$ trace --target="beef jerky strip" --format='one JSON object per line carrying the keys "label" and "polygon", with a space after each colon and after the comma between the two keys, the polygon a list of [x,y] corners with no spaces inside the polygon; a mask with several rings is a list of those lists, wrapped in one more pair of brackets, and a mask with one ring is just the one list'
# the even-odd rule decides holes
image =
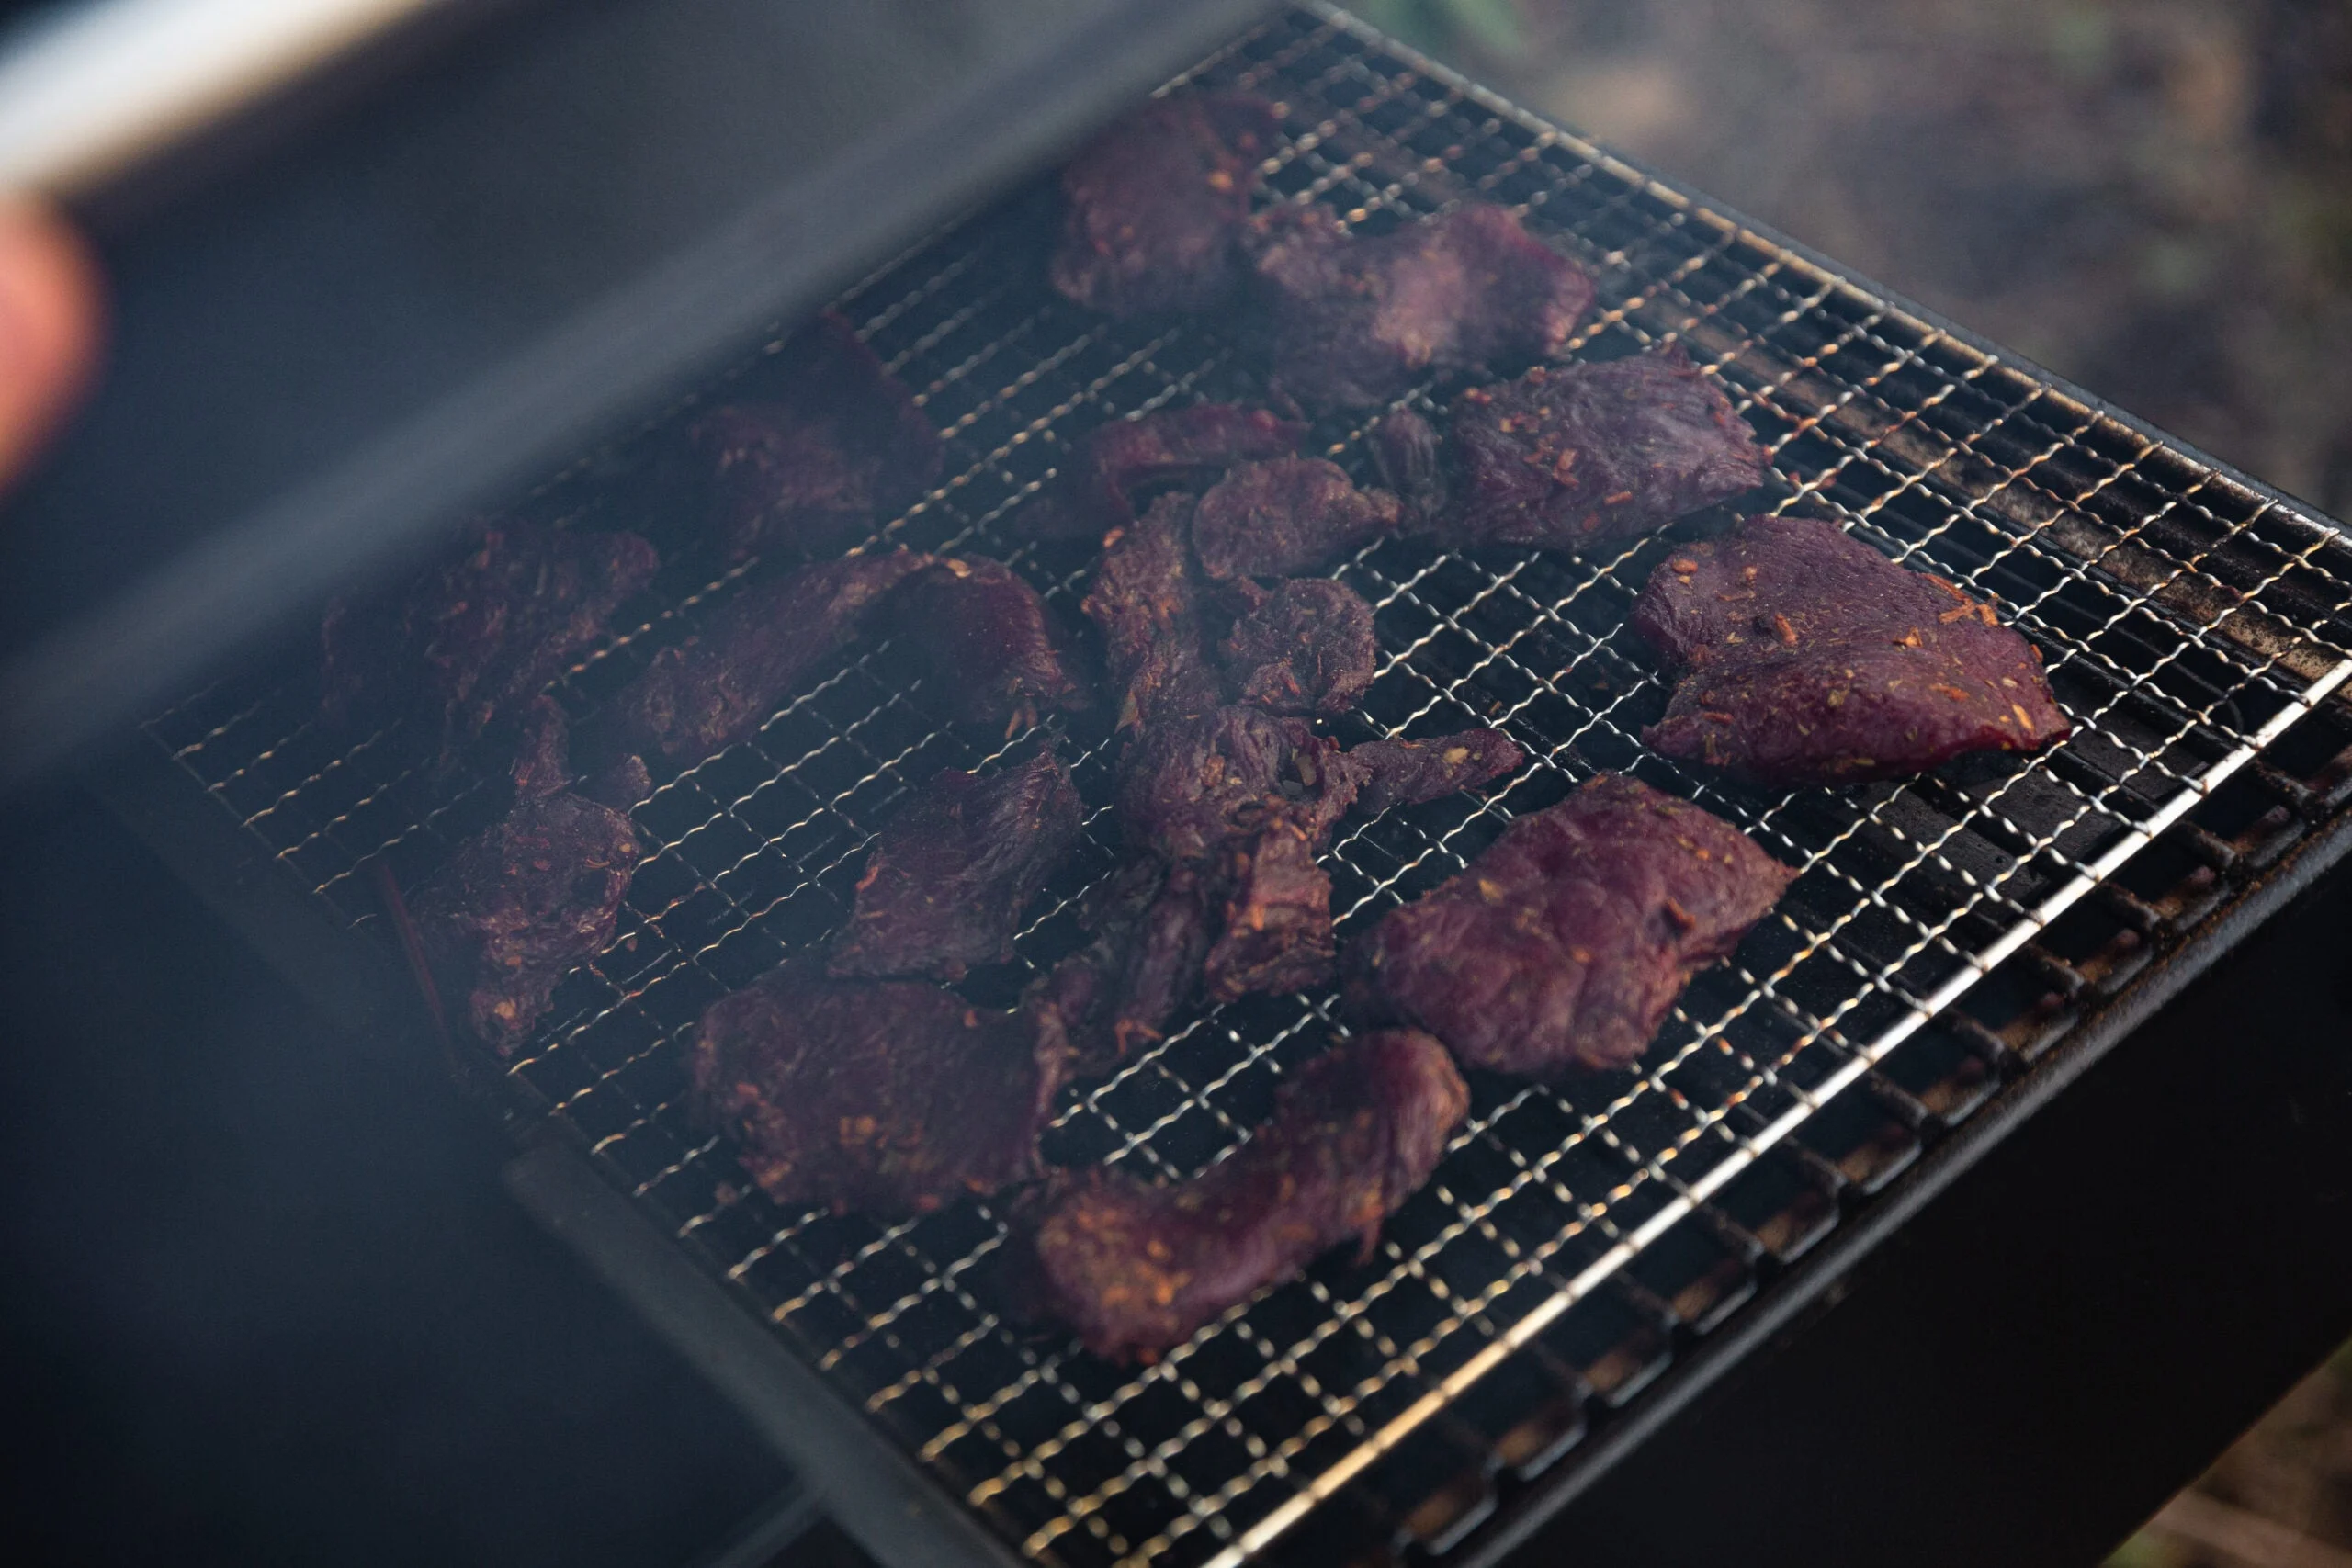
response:
{"label": "beef jerky strip", "polygon": [[1118,723],[1125,728],[1204,713],[1224,702],[1223,684],[1208,656],[1201,583],[1189,547],[1189,524],[1195,504],[1191,497],[1170,494],[1155,501],[1144,517],[1111,534],[1081,610],[1102,632],[1111,682],[1121,693]]}
{"label": "beef jerky strip", "polygon": [[1243,274],[1239,243],[1264,161],[1274,146],[1280,120],[1273,104],[1247,94],[1190,94],[1156,100],[1110,130],[1077,155],[1060,176],[1065,209],[1059,243],[1049,266],[1055,289],[1083,307],[1117,317],[1154,311],[1206,310],[1232,290]]}
{"label": "beef jerky strip", "polygon": [[1464,1064],[1538,1078],[1629,1064],[1641,1055],[1695,969],[1728,955],[1744,933],[1770,909],[1796,873],[1770,857],[1729,822],[1629,778],[1603,773],[1561,805],[1518,819],[1467,869],[1417,902],[1391,911],[1351,953],[1350,1004],[1359,1017],[1410,1022],[1441,1037]]}
{"label": "beef jerky strip", "polygon": [[642,851],[628,817],[568,791],[562,714],[551,698],[542,696],[531,710],[513,808],[497,823],[463,844],[406,905],[442,994],[464,998],[464,1019],[477,1037],[504,1056],[520,1045],[547,1010],[562,977],[612,944],[623,897]]}
{"label": "beef jerky strip", "polygon": [[1485,784],[1520,768],[1525,761],[1523,750],[1498,730],[1478,728],[1430,739],[1378,740],[1356,745],[1343,755],[1363,779],[1353,807],[1362,815],[1374,816],[1396,807],[1421,804]]}
{"label": "beef jerky strip", "polygon": [[1683,673],[1663,720],[1643,732],[1645,744],[1777,787],[1911,776],[1972,751],[2033,752],[2071,732],[2031,643],[1999,621],[1993,608],[1941,577],[1906,570],[1825,520],[1758,515],[1723,539],[1677,551],[1654,571],[1633,614],[1634,627]]}
{"label": "beef jerky strip", "polygon": [[937,477],[944,448],[912,396],[837,313],[827,310],[761,369],[760,379],[777,389],[768,398],[720,406],[696,421],[688,434],[695,449],[714,471],[714,528],[722,555],[731,562],[771,552],[831,554],[856,544],[925,493]]}
{"label": "beef jerky strip", "polygon": [[1559,357],[1595,296],[1592,282],[1577,266],[1529,234],[1510,209],[1473,201],[1370,239],[1357,237],[1326,209],[1283,206],[1261,216],[1253,288],[1278,389],[1312,409],[1365,406],[1395,398],[1431,373]]}
{"label": "beef jerky strip", "polygon": [[650,582],[660,563],[652,546],[633,534],[573,531],[517,521],[478,526],[458,556],[391,593],[338,599],[322,622],[322,716],[331,724],[379,724],[407,716],[422,730],[437,771],[447,771],[464,749],[493,728],[514,723],[540,692],[606,631],[613,611]]}
{"label": "beef jerky strip", "polygon": [[1357,706],[1374,679],[1377,653],[1373,610],[1351,587],[1329,579],[1293,579],[1261,590],[1246,578],[1234,584],[1250,606],[1237,621],[1219,651],[1239,703],[1280,714],[1344,714]]}
{"label": "beef jerky strip", "polygon": [[1046,608],[1035,591],[1017,574],[995,560],[950,557],[912,576],[896,594],[888,610],[890,636],[924,680],[928,697],[956,721],[1001,726],[1008,734],[1035,725],[1045,711],[1085,705],[1086,693],[1067,671],[1049,628]]}
{"label": "beef jerky strip", "polygon": [[1530,545],[1574,551],[1617,545],[1655,531],[1690,511],[1736,496],[1761,482],[1769,458],[1721,389],[1676,347],[1600,364],[1534,368],[1515,383],[1466,389],[1455,400],[1449,441],[1455,505],[1438,529],[1451,542]]}
{"label": "beef jerky strip", "polygon": [[701,1018],[691,1054],[692,1091],[703,1122],[736,1141],[738,1156],[753,1180],[776,1202],[897,1216],[932,1212],[967,1194],[983,1194],[1037,1175],[1036,1142],[1066,1071],[1067,1051],[1046,1019],[980,1010],[946,989],[918,982],[827,980],[811,962],[798,961],[713,1004]]}
{"label": "beef jerky strip", "polygon": [[1153,1186],[1103,1168],[1057,1174],[1045,1187],[1016,1201],[1002,1279],[1017,1316],[1065,1324],[1095,1355],[1152,1360],[1266,1286],[1288,1279],[1328,1247],[1352,1241],[1361,1258],[1369,1257],[1383,1221],[1428,1179],[1468,1108],[1468,1091],[1440,1043],[1421,1032],[1395,1029],[1348,1040],[1304,1066],[1278,1094],[1272,1116],[1238,1152],[1192,1179]]}
{"label": "beef jerky strip", "polygon": [[598,760],[608,762],[631,754],[657,755],[676,768],[686,768],[754,734],[817,664],[850,644],[868,624],[869,613],[907,578],[933,563],[931,556],[901,550],[857,556],[808,567],[743,590],[712,615],[699,631],[655,654],[646,670],[613,698],[596,728]]}
{"label": "beef jerky strip", "polygon": [[944,771],[920,790],[881,830],[856,888],[854,908],[827,963],[835,976],[920,976],[954,981],[970,965],[1009,962],[1021,913],[1079,839],[1083,810],[1066,765],[1049,750],[986,778],[960,771]]}
{"label": "beef jerky strip", "polygon": [[1382,491],[1359,491],[1342,469],[1321,458],[1279,458],[1237,467],[1200,498],[1191,528],[1198,561],[1210,579],[1292,576],[1316,569],[1396,528],[1402,512],[1396,497]]}
{"label": "beef jerky strip", "polygon": [[1132,523],[1155,491],[1204,486],[1235,464],[1294,454],[1307,427],[1264,411],[1227,404],[1199,404],[1116,420],[1095,428],[1077,441],[1051,487],[1015,516],[1014,527],[1028,537],[1097,540],[1109,530]]}

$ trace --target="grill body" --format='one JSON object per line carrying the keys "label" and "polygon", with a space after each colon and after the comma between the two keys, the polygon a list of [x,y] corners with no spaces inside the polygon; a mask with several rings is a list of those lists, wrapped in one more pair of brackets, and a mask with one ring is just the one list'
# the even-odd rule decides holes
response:
{"label": "grill body", "polygon": [[[617,1210],[659,1241],[588,1242],[620,1274],[685,1270],[670,1292],[681,1325],[723,1297],[736,1320],[707,1357],[816,1412],[777,1440],[821,1466],[821,1431],[854,1433],[875,1483],[842,1513],[923,1512],[930,1535],[868,1537],[885,1551],[1064,1564],[1374,1562],[1400,1551],[1482,1560],[1600,1472],[1641,1430],[1787,1315],[2256,915],[2341,853],[2352,786],[2352,547],[2333,525],[1774,236],[1392,46],[1335,11],[1299,9],[1235,41],[1179,83],[1260,91],[1286,106],[1272,198],[1325,201],[1370,231],[1473,197],[1511,204],[1599,278],[1601,299],[1577,352],[1600,357],[1675,342],[1718,378],[1772,452],[1774,476],[1751,507],[1829,515],[1905,562],[1962,581],[2038,644],[2076,734],[2037,759],[1906,783],[1776,795],[1683,770],[1637,743],[1667,695],[1623,620],[1666,540],[1599,558],[1380,543],[1335,570],[1376,607],[1383,664],[1344,740],[1497,724],[1535,759],[1503,787],[1347,827],[1329,858],[1342,939],[1458,870],[1514,816],[1555,802],[1598,768],[1630,771],[1732,818],[1804,874],[1733,959],[1698,977],[1641,1065],[1551,1089],[1481,1081],[1463,1135],[1366,1262],[1330,1257],[1148,1368],[1117,1367],[1001,1321],[986,1276],[1001,1228],[978,1202],[896,1226],[769,1204],[686,1113],[683,1051],[701,1008],[835,928],[870,839],[904,793],[942,767],[989,767],[1020,739],[944,726],[878,647],[854,649],[803,687],[754,739],[669,780],[634,815],[649,846],[613,949],[571,978],[526,1050],[463,1068],[538,1144],[535,1201],[592,1227]],[[1086,552],[1019,545],[1004,525],[1086,429],[1140,409],[1252,394],[1245,357],[1210,325],[1106,325],[1057,300],[1043,281],[1050,213],[1038,189],[952,227],[837,300],[947,438],[947,479],[881,536],[1007,559],[1066,613],[1085,590]],[[293,948],[383,981],[392,955],[375,868],[413,885],[496,813],[495,780],[431,786],[391,733],[356,740],[318,728],[310,684],[281,663],[218,682],[145,724],[128,803],[191,862],[217,842],[250,869],[232,893],[218,858],[198,873]],[[1262,1118],[1283,1075],[1331,1038],[1336,998],[1317,993],[1200,1010],[1145,1057],[1066,1098],[1046,1157],[1182,1178],[1223,1156]],[[652,535],[671,559],[639,615],[568,674],[559,694],[586,715],[741,581],[698,554],[653,457],[725,379],[539,486],[522,511]],[[1114,862],[1108,714],[1069,725],[1090,837],[1019,941],[1033,967],[1077,945],[1076,900]],[[1365,472],[1361,423],[1326,422],[1309,444]]]}

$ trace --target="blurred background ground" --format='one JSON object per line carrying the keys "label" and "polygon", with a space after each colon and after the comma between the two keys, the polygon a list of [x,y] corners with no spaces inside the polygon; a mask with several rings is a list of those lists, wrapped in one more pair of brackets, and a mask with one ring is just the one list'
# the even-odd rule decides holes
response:
{"label": "blurred background ground", "polygon": [[[1515,97],[1736,207],[2327,512],[2352,513],[2352,0],[1358,0],[1358,12]],[[2316,1372],[2114,1556],[2113,1568],[2352,1568],[2352,1350]]]}

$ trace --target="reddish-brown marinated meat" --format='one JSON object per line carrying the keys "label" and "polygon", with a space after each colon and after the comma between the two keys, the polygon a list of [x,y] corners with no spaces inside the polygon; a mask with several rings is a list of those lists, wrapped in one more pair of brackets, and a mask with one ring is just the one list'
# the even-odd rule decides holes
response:
{"label": "reddish-brown marinated meat", "polygon": [[1121,694],[1117,723],[1125,728],[1204,713],[1224,702],[1223,684],[1208,655],[1202,604],[1203,590],[1190,550],[1189,525],[1194,504],[1190,496],[1170,494],[1158,499],[1144,516],[1107,536],[1104,552],[1081,610],[1102,632],[1111,682]]}
{"label": "reddish-brown marinated meat", "polygon": [[1094,940],[1033,983],[1023,999],[1024,1010],[1051,1013],[1053,1023],[1075,1052],[1074,1071],[1080,1076],[1098,1075],[1162,1037],[1164,1027],[1195,987],[1211,938],[1211,912],[1195,872],[1139,855],[1123,864],[1091,899],[1084,915]]}
{"label": "reddish-brown marinated meat", "polygon": [[881,830],[857,887],[852,918],[834,945],[827,965],[835,976],[913,976],[956,981],[971,965],[1009,962],[1021,913],[1080,837],[1082,807],[1066,765],[1049,750],[988,778],[959,771],[944,771],[922,789]]}
{"label": "reddish-brown marinated meat", "polygon": [[1770,459],[1718,387],[1677,348],[1604,363],[1534,368],[1515,383],[1464,390],[1455,400],[1450,442],[1455,503],[1440,530],[1459,542],[1519,544],[1573,550],[1619,544],[1655,531],[1689,512],[1730,498],[1759,483]]}
{"label": "reddish-brown marinated meat", "polygon": [[1418,1032],[1395,1029],[1345,1041],[1302,1067],[1278,1095],[1273,1116],[1233,1156],[1190,1180],[1154,1186],[1102,1168],[1061,1173],[1014,1205],[1003,1280],[1018,1316],[1066,1325],[1098,1356],[1151,1360],[1266,1286],[1292,1277],[1318,1254],[1344,1241],[1368,1258],[1383,1221],[1426,1182],[1468,1110],[1468,1091],[1440,1043]]}
{"label": "reddish-brown marinated meat", "polygon": [[1633,625],[1682,676],[1664,720],[1645,731],[1645,742],[1671,756],[1714,765],[1766,784],[1786,786],[1909,776],[1975,750],[2030,752],[2064,739],[2070,731],[2032,645],[1998,621],[1992,608],[1942,578],[1906,570],[1826,520],[1758,515],[1722,540],[1678,550],[1655,570],[1635,607]]}
{"label": "reddish-brown marinated meat", "polygon": [[516,777],[516,803],[502,820],[460,846],[447,863],[408,901],[408,911],[442,995],[464,999],[464,1021],[482,1042],[506,1055],[526,1040],[566,975],[612,944],[622,898],[642,852],[627,816],[569,792],[561,712],[550,697],[534,704]]}
{"label": "reddish-brown marinated meat", "polygon": [[854,545],[922,496],[937,479],[944,447],[910,394],[837,313],[827,311],[761,371],[761,380],[777,389],[772,398],[717,407],[689,431],[694,448],[715,468],[715,532],[724,557],[732,561],[775,550],[827,555]]}
{"label": "reddish-brown marinated meat", "polygon": [[697,633],[656,653],[646,670],[612,699],[598,727],[599,756],[657,755],[677,767],[688,767],[754,734],[816,664],[847,646],[867,626],[870,612],[907,577],[933,564],[929,555],[899,550],[820,563],[747,588],[714,613]]}
{"label": "reddish-brown marinated meat", "polygon": [[1237,621],[1220,651],[1239,703],[1283,714],[1341,714],[1353,710],[1374,681],[1377,655],[1373,610],[1361,596],[1346,585],[1328,579],[1292,579],[1262,590],[1244,577],[1235,583],[1253,604]]}
{"label": "reddish-brown marinated meat", "polygon": [[1254,283],[1260,322],[1270,340],[1274,385],[1310,409],[1363,406],[1391,400],[1430,373],[1558,357],[1595,297],[1592,282],[1577,266],[1526,232],[1510,209],[1474,201],[1371,239],[1357,238],[1326,209],[1285,206],[1261,216]]}
{"label": "reddish-brown marinated meat", "polygon": [[707,1125],[732,1138],[744,1168],[769,1197],[786,1205],[820,1205],[894,1216],[932,1212],[967,1194],[983,1194],[1037,1175],[1036,1142],[1066,1071],[1066,1047],[1038,1019],[977,1009],[952,991],[919,982],[831,980],[806,961],[787,964],[710,1006],[699,1023],[690,1062],[694,1099]]}
{"label": "reddish-brown marinated meat", "polygon": [[1057,291],[1081,306],[1120,318],[1144,312],[1207,310],[1233,288],[1242,276],[1240,242],[1263,162],[1274,146],[1281,120],[1273,104],[1250,94],[1191,94],[1156,100],[1109,130],[1078,155],[1061,175],[1066,215],[1049,274]]}
{"label": "reddish-brown marinated meat", "polygon": [[379,724],[404,717],[417,725],[439,771],[454,765],[460,751],[492,729],[514,725],[537,695],[583,650],[605,635],[613,611],[650,582],[660,563],[652,547],[634,534],[576,532],[515,521],[479,526],[459,556],[392,593],[337,600],[322,621],[322,716],[332,724]]}
{"label": "reddish-brown marinated meat", "polygon": [[1124,833],[1131,846],[1172,862],[1207,866],[1218,863],[1234,849],[1279,823],[1296,829],[1319,849],[1354,798],[1360,782],[1334,741],[1320,736],[1303,719],[1272,716],[1253,708],[1229,705],[1193,718],[1148,727],[1122,758],[1117,806]]}
{"label": "reddish-brown marinated meat", "polygon": [[1351,955],[1350,1000],[1361,1016],[1410,1023],[1438,1035],[1467,1065],[1538,1078],[1629,1064],[1642,1054],[1694,970],[1727,955],[1795,876],[1725,820],[1623,776],[1603,774],[1561,805],[1517,820],[1470,867],[1418,902],[1391,911]]}
{"label": "reddish-brown marinated meat", "polygon": [[1235,468],[1201,497],[1193,520],[1193,538],[1200,565],[1211,579],[1289,576],[1309,571],[1396,528],[1401,514],[1396,498],[1383,491],[1360,491],[1338,466],[1322,459],[1293,457],[1250,463]]}
{"label": "reddish-brown marinated meat", "polygon": [[1075,443],[1052,488],[1017,515],[1014,525],[1030,537],[1098,539],[1109,530],[1132,523],[1153,491],[1205,486],[1228,468],[1241,463],[1294,454],[1307,427],[1263,411],[1226,404],[1200,404],[1118,420],[1097,427]]}
{"label": "reddish-brown marinated meat", "polygon": [[1036,592],[1022,578],[997,561],[951,557],[911,576],[894,594],[888,611],[891,637],[924,680],[927,698],[957,721],[1003,726],[1008,732],[1035,724],[1045,710],[1084,705],[1085,694],[1067,671],[1048,629],[1046,609]]}
{"label": "reddish-brown marinated meat", "polygon": [[1523,750],[1498,730],[1479,728],[1428,739],[1368,741],[1350,749],[1344,757],[1363,780],[1353,807],[1363,816],[1374,816],[1398,806],[1418,805],[1485,784],[1520,768],[1526,761]]}

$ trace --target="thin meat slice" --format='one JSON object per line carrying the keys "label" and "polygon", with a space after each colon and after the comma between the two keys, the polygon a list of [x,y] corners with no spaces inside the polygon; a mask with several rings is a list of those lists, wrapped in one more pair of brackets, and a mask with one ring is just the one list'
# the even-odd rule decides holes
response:
{"label": "thin meat slice", "polygon": [[1049,273],[1055,288],[1076,304],[1119,318],[1145,312],[1206,310],[1232,290],[1241,275],[1240,240],[1264,160],[1274,148],[1280,122],[1275,105],[1251,94],[1191,94],[1156,100],[1112,129],[1079,154],[1062,172],[1065,219]]}
{"label": "thin meat slice", "polygon": [[894,595],[888,609],[890,636],[925,682],[927,694],[956,721],[1002,726],[1007,734],[1035,725],[1047,710],[1085,705],[1085,692],[1066,670],[1051,633],[1044,603],[1026,581],[999,562],[979,558],[948,558],[911,575]]}
{"label": "thin meat slice", "polygon": [[1224,702],[1223,683],[1209,656],[1203,602],[1204,589],[1191,555],[1189,527],[1194,503],[1190,496],[1170,494],[1154,502],[1145,516],[1106,536],[1104,551],[1081,610],[1102,632],[1111,682],[1121,694],[1118,722],[1122,728],[1206,712]]}
{"label": "thin meat slice", "polygon": [[1238,620],[1219,650],[1239,703],[1282,714],[1345,714],[1358,705],[1374,679],[1377,655],[1374,614],[1369,604],[1347,585],[1327,579],[1293,579],[1263,590],[1243,578],[1237,584],[1251,605]]}
{"label": "thin meat slice", "polygon": [[1023,1000],[1023,1010],[1049,1018],[1074,1052],[1073,1071],[1082,1077],[1102,1073],[1162,1038],[1168,1022],[1196,988],[1213,934],[1211,908],[1194,870],[1141,855],[1125,862],[1090,902],[1084,917],[1093,940],[1032,983]]}
{"label": "thin meat slice", "polygon": [[933,1212],[963,1196],[989,1192],[1038,1175],[1036,1143],[1067,1070],[1067,1047],[1035,1017],[978,1010],[952,991],[920,982],[833,980],[806,961],[788,964],[710,1006],[700,1020],[691,1055],[692,1094],[705,1124],[732,1139],[747,1173],[771,1199],[786,1205],[821,1205],[891,1217]]}
{"label": "thin meat slice", "polygon": [[404,718],[417,727],[439,773],[452,768],[464,749],[492,730],[511,730],[541,691],[607,631],[613,612],[650,581],[660,563],[653,547],[633,533],[588,533],[507,520],[477,526],[457,556],[390,593],[338,599],[322,623],[322,716],[332,725],[384,723]]}
{"label": "thin meat slice", "polygon": [[881,830],[857,886],[852,917],[830,954],[828,968],[835,976],[917,976],[954,981],[971,965],[1009,962],[1021,914],[1077,841],[1083,810],[1067,767],[1052,751],[1043,752],[988,778],[959,771],[944,771],[922,789]]}
{"label": "thin meat slice", "polygon": [[1659,529],[1681,515],[1753,489],[1767,474],[1770,458],[1718,386],[1675,346],[1663,352],[1558,368],[1536,367],[1515,383],[1467,389],[1455,400],[1450,446],[1455,502],[1440,532],[1461,542],[1518,544],[1577,551],[1623,543]]}
{"label": "thin meat slice", "polygon": [[1346,1241],[1368,1258],[1383,1222],[1428,1179],[1468,1108],[1468,1091],[1440,1043],[1426,1034],[1396,1029],[1350,1039],[1304,1066],[1278,1095],[1273,1115],[1238,1153],[1189,1180],[1152,1186],[1103,1168],[1060,1173],[1013,1208],[1003,1279],[1018,1316],[1066,1325],[1095,1355],[1150,1361],[1265,1287],[1294,1276],[1319,1253]]}
{"label": "thin meat slice", "polygon": [[856,544],[926,492],[943,467],[944,446],[911,395],[839,314],[827,310],[761,369],[761,379],[775,389],[769,396],[715,408],[691,426],[688,439],[713,472],[716,500],[713,525],[720,550],[730,562],[774,551],[829,554]]}
{"label": "thin meat slice", "polygon": [[1193,520],[1193,543],[1202,569],[1213,579],[1297,575],[1350,553],[1397,526],[1401,513],[1396,498],[1385,492],[1358,491],[1343,470],[1325,459],[1291,457],[1250,463],[1238,467],[1201,497]]}
{"label": "thin meat slice", "polygon": [[842,649],[869,626],[871,613],[895,587],[933,562],[929,555],[901,550],[825,562],[747,588],[715,612],[695,634],[656,653],[645,671],[611,700],[596,728],[600,757],[658,756],[678,768],[686,768],[753,735],[820,662]]}
{"label": "thin meat slice", "polygon": [[627,816],[570,792],[562,711],[544,695],[533,705],[516,778],[516,802],[502,820],[461,845],[443,868],[405,902],[440,995],[463,998],[464,1021],[475,1036],[504,1056],[527,1040],[564,976],[610,946],[616,931],[618,911],[642,849]]}
{"label": "thin meat slice", "polygon": [[1773,787],[1910,776],[1972,751],[2031,752],[2071,732],[2031,643],[2000,623],[1992,607],[1940,577],[1905,569],[1826,520],[1758,515],[1723,539],[1678,550],[1654,571],[1634,609],[1633,626],[1682,676],[1662,721],[1644,731],[1645,742],[1669,755],[1718,767]]}
{"label": "thin meat slice", "polygon": [[1099,539],[1106,531],[1132,523],[1155,491],[1204,487],[1234,465],[1293,455],[1307,427],[1265,411],[1227,404],[1199,404],[1116,420],[1095,428],[1077,441],[1050,489],[1015,516],[1015,526],[1029,537]]}
{"label": "thin meat slice", "polygon": [[1513,211],[1489,203],[1471,202],[1370,239],[1353,235],[1328,209],[1284,206],[1260,216],[1254,286],[1260,320],[1270,340],[1273,384],[1309,409],[1358,407],[1389,400],[1431,373],[1558,358],[1594,299],[1594,285],[1580,268],[1526,232]]}
{"label": "thin meat slice", "polygon": [[1391,911],[1351,954],[1350,1002],[1360,1017],[1407,1022],[1435,1033],[1467,1065],[1537,1078],[1630,1064],[1641,1055],[1694,971],[1728,954],[1795,876],[1726,821],[1629,778],[1603,773],[1561,805],[1517,820],[1467,869],[1417,902]]}
{"label": "thin meat slice", "polygon": [[1524,750],[1499,731],[1488,728],[1476,728],[1444,736],[1420,739],[1387,739],[1363,743],[1347,750],[1344,760],[1358,772],[1362,781],[1353,807],[1367,817],[1398,807],[1421,804],[1468,789],[1479,787],[1518,769],[1526,761]]}

